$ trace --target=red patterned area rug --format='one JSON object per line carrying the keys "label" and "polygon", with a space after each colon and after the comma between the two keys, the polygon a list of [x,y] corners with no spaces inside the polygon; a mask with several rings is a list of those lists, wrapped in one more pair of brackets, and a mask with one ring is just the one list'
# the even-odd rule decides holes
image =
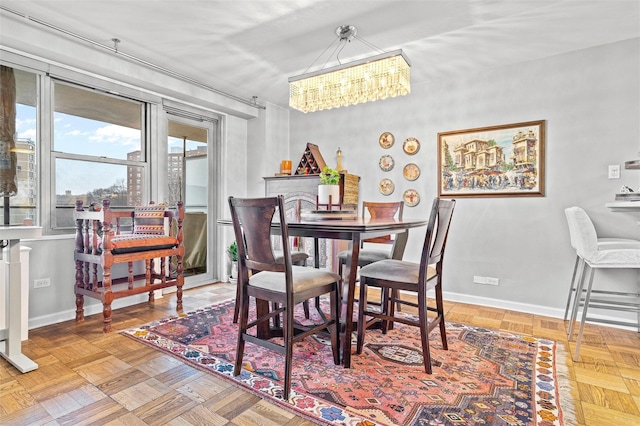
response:
{"label": "red patterned area rug", "polygon": [[381,425],[568,425],[573,423],[573,412],[561,345],[553,341],[447,322],[448,351],[442,350],[439,333],[434,330],[430,339],[433,364],[433,375],[424,373],[418,328],[397,324],[386,336],[376,330],[367,332],[366,345],[362,355],[352,355],[352,369],[334,365],[329,344],[322,336],[311,336],[295,346],[292,379],[292,391],[289,401],[282,401],[281,376],[285,367],[280,355],[247,342],[243,370],[240,376],[232,377],[238,327],[232,323],[234,302],[230,301],[188,313],[185,317],[173,317],[124,331],[126,335],[173,355],[190,364],[229,380],[249,391],[319,424],[372,426]]}

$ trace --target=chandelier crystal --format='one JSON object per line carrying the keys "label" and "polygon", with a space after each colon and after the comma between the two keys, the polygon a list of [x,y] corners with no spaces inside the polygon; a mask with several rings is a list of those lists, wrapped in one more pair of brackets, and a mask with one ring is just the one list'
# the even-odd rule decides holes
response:
{"label": "chandelier crystal", "polygon": [[[289,106],[305,113],[351,105],[393,97],[406,95],[410,93],[410,62],[401,50],[395,50],[337,66],[289,78],[290,90]],[[344,27],[338,27],[337,33]]]}

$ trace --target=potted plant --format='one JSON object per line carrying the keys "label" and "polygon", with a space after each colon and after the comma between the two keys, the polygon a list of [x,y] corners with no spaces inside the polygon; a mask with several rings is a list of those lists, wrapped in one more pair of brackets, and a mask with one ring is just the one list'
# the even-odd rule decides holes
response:
{"label": "potted plant", "polygon": [[320,181],[318,188],[318,204],[333,205],[340,205],[340,188],[339,184],[340,180],[340,175],[338,171],[325,165],[319,175]]}
{"label": "potted plant", "polygon": [[227,255],[229,259],[230,263],[230,282],[236,282],[237,278],[238,268],[237,260],[238,262],[238,256],[237,245],[236,241],[233,241],[227,250]]}

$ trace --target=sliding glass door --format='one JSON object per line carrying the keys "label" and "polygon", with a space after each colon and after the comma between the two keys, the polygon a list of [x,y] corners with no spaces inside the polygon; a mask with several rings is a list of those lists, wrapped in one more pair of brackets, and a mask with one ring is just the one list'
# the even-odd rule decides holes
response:
{"label": "sliding glass door", "polygon": [[174,205],[181,200],[185,207],[185,218],[183,224],[185,255],[183,265],[187,284],[210,283],[213,276],[213,258],[209,245],[211,230],[211,220],[214,216],[207,213],[212,195],[212,174],[209,170],[209,157],[214,152],[210,147],[214,139],[217,122],[170,115],[168,121],[168,146],[167,195],[170,205]]}

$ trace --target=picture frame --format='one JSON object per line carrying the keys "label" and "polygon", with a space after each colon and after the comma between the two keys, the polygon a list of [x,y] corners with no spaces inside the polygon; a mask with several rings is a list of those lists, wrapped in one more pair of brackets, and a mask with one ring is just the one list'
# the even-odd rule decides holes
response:
{"label": "picture frame", "polygon": [[437,163],[439,197],[485,197],[544,196],[545,172],[545,120],[518,123],[443,132],[438,133],[438,158]]}

